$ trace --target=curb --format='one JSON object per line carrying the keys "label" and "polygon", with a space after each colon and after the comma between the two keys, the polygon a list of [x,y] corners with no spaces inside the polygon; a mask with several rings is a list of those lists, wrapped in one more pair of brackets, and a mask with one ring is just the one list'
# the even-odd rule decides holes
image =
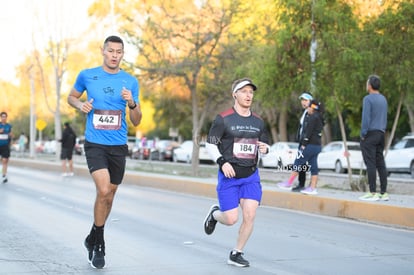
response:
{"label": "curb", "polygon": [[[261,204],[267,206],[276,207],[328,216],[344,218],[393,226],[401,227],[414,230],[414,208],[399,206],[358,201],[318,196],[310,196],[296,193],[271,190],[263,188],[263,196]],[[123,181],[127,184],[132,184],[147,187],[209,197],[216,198],[215,184],[214,179],[209,181],[187,177],[137,172],[127,170]],[[61,168],[60,163],[31,160],[11,159],[10,165],[33,168],[34,169],[50,170],[60,172]],[[78,175],[89,176],[89,170],[84,166],[75,166]]]}

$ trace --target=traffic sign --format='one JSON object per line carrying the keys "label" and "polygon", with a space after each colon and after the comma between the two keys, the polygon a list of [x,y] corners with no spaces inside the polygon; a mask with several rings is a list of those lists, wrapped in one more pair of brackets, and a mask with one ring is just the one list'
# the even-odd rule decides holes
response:
{"label": "traffic sign", "polygon": [[46,126],[47,126],[47,122],[43,120],[39,119],[36,122],[36,127],[39,131],[43,131]]}

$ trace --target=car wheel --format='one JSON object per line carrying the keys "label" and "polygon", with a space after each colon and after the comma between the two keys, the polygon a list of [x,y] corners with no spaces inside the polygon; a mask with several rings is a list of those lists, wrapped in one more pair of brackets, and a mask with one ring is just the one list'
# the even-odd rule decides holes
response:
{"label": "car wheel", "polygon": [[414,178],[414,162],[413,160],[410,167],[411,177]]}
{"label": "car wheel", "polygon": [[344,173],[345,171],[340,161],[338,159],[335,164],[335,172],[338,173]]}

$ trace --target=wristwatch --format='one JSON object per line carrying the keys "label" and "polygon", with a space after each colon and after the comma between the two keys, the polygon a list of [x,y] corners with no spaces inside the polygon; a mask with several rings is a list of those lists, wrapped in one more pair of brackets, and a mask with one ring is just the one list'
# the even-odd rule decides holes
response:
{"label": "wristwatch", "polygon": [[133,110],[134,109],[138,106],[137,105],[135,101],[134,100],[134,104],[131,106],[128,104],[129,109]]}

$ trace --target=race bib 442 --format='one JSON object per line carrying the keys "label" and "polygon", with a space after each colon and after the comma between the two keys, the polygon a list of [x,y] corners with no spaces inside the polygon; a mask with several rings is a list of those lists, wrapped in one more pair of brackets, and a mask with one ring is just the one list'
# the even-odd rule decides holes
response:
{"label": "race bib 442", "polygon": [[95,110],[93,116],[93,125],[95,129],[116,130],[120,129],[121,125],[121,119],[122,111],[120,110]]}

